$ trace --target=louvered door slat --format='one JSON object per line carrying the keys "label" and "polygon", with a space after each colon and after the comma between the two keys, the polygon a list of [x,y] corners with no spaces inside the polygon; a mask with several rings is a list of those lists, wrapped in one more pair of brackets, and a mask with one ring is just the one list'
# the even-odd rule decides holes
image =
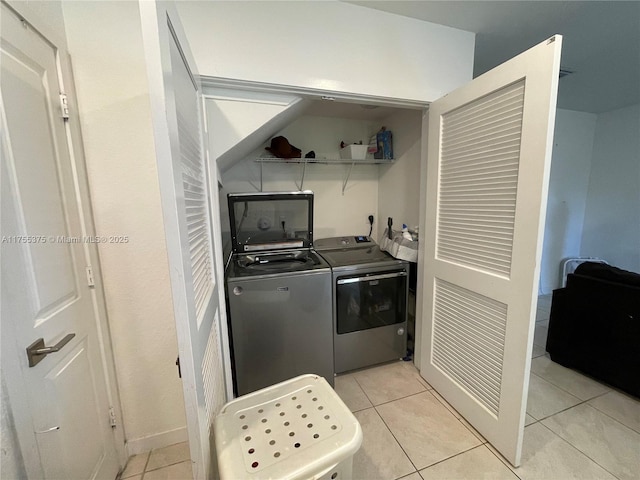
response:
{"label": "louvered door slat", "polygon": [[487,223],[491,223],[491,231],[501,231],[501,230],[513,232],[513,226],[507,221],[502,221],[498,218],[493,219],[488,217],[480,220],[474,215],[472,216],[467,212],[462,212],[458,214],[451,212],[450,215],[452,221],[442,223],[446,224],[449,229],[460,228],[474,228],[481,230]]}
{"label": "louvered door slat", "polygon": [[521,112],[519,106],[513,105],[508,109],[498,110],[494,110],[491,115],[471,119],[467,122],[454,122],[450,120],[448,124],[448,128],[449,134],[456,134],[456,141],[465,141],[479,135],[485,135],[503,131],[509,131],[518,128],[521,124]]}
{"label": "louvered door slat", "polygon": [[199,139],[199,125],[193,123],[193,118],[189,121],[178,112],[178,127],[180,143],[183,189],[188,203],[185,202],[185,216],[190,254],[193,287],[195,296],[196,312],[198,319],[202,317],[206,305],[213,288],[210,230],[207,211],[208,205],[208,199],[205,187],[205,167]]}
{"label": "louvered door slat", "polygon": [[[459,312],[449,309],[443,308],[439,308],[438,313],[441,317],[441,326],[447,326],[439,333],[444,337],[449,336],[451,342],[459,344],[463,350],[469,351],[471,356],[475,357],[477,360],[474,364],[477,368],[481,369],[494,376],[499,379],[499,370],[496,365],[501,359],[500,355],[485,348],[479,343],[474,343],[465,335],[472,334],[475,339],[489,343],[493,347],[499,347],[496,341],[492,341],[491,336],[487,334],[483,334],[481,330],[469,328],[467,323],[463,329],[458,326],[459,322],[455,319]],[[448,316],[447,320],[444,319]]]}
{"label": "louvered door slat", "polygon": [[[442,121],[441,155],[437,245],[438,257],[508,276],[510,272],[513,221],[515,214],[522,115],[523,81],[444,115]],[[498,213],[504,226],[497,229],[493,222],[486,222],[484,216],[472,216],[475,224],[452,227],[458,218],[448,216],[456,212]]]}
{"label": "louvered door slat", "polygon": [[[459,173],[465,175],[471,175],[479,173],[484,173],[488,174],[493,173],[488,169],[493,169],[497,172],[504,171],[514,171],[514,166],[518,165],[513,160],[513,156],[519,152],[519,148],[510,147],[505,149],[499,149],[485,150],[481,156],[475,154],[459,154],[456,159],[451,159],[447,164],[441,167],[441,172],[447,177],[443,180],[448,180],[452,173]],[[470,169],[471,165],[475,168]]]}
{"label": "louvered door slat", "polygon": [[450,112],[449,119],[453,126],[462,124],[473,123],[476,118],[483,118],[488,114],[490,116],[491,112],[502,111],[506,105],[513,105],[522,104],[524,93],[524,82],[520,81],[503,88],[490,94],[485,97],[477,99],[472,103],[464,106],[454,111]]}
{"label": "louvered door slat", "polygon": [[[434,363],[441,366],[448,374],[464,380],[466,387],[482,401],[488,409],[497,414],[499,407],[500,390],[504,340],[506,325],[506,305],[436,278],[434,318]],[[455,345],[460,348],[452,349],[445,345]]]}
{"label": "louvered door slat", "polygon": [[464,130],[465,134],[456,136],[449,141],[447,145],[447,151],[443,153],[443,158],[450,158],[460,153],[466,153],[478,151],[482,151],[489,146],[501,145],[510,145],[515,141],[517,146],[519,134],[521,118],[516,118],[502,123],[492,125],[490,129],[488,125],[482,125],[477,128],[468,128]]}
{"label": "louvered door slat", "polygon": [[[442,354],[438,359],[434,359],[434,364],[443,369],[448,375],[454,379],[467,391],[471,391],[476,399],[495,415],[499,410],[499,398],[494,393],[488,392],[485,387],[474,384],[470,379],[479,376],[476,372],[472,372],[473,364],[466,360],[455,359],[455,351],[443,338],[442,340],[434,341],[434,349],[438,348]],[[465,371],[469,371],[468,376],[464,376],[458,372]]]}

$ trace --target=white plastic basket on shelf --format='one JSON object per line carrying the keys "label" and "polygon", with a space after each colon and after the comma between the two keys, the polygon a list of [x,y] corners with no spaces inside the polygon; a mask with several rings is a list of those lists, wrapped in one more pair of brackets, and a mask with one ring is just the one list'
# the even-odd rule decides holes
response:
{"label": "white plastic basket on shelf", "polygon": [[574,272],[578,266],[582,263],[587,262],[593,262],[607,264],[607,262],[599,258],[595,257],[577,257],[573,258],[567,258],[562,260],[560,265],[561,275],[561,284],[563,289],[566,285],[567,275]]}
{"label": "white plastic basket on shelf", "polygon": [[333,479],[338,480],[351,478],[353,456],[362,444],[362,430],[357,420],[324,378],[314,375],[303,375],[238,398],[226,404],[215,420],[214,429],[219,472],[221,480],[251,479]]}

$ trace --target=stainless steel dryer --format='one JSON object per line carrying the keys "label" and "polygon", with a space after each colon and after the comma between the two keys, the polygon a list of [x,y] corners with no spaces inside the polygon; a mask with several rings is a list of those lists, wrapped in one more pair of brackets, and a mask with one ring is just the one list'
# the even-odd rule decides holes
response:
{"label": "stainless steel dryer", "polygon": [[313,249],[313,192],[290,193],[232,194],[228,195],[233,253],[226,271],[226,287],[233,362],[234,384],[237,395],[242,395],[302,374],[310,373],[322,376],[332,385],[334,376],[331,301],[331,271],[329,266]]}
{"label": "stainless steel dryer", "polygon": [[375,242],[368,237],[352,237],[321,238],[315,242],[315,248],[332,268],[333,329],[335,372],[339,373],[401,358],[406,355],[407,343],[408,262],[396,259],[381,250]]}

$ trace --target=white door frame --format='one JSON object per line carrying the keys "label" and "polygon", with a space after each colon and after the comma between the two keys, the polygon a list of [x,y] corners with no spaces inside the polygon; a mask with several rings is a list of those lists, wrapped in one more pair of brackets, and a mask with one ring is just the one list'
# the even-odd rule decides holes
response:
{"label": "white door frame", "polygon": [[430,102],[406,98],[378,96],[339,91],[334,91],[314,88],[275,84],[270,83],[201,75],[200,77],[204,95],[215,95],[215,89],[233,90],[285,95],[296,95],[311,99],[320,100],[324,98],[347,103],[372,104],[391,107],[420,109],[428,106]]}
{"label": "white door frame", "polygon": [[[57,61],[60,84],[68,96],[70,120],[64,124],[70,157],[75,168],[74,180],[77,197],[86,200],[86,204],[78,205],[83,236],[96,236],[85,162],[84,149],[80,126],[71,61],[66,49],[66,42],[44,21],[30,9],[28,3],[12,0],[1,0],[6,4],[56,47],[58,51]],[[105,373],[108,401],[114,412],[116,423],[113,433],[115,447],[121,467],[126,463],[125,437],[121,405],[104,293],[99,255],[97,243],[83,243],[84,256],[87,264],[92,266],[95,285],[91,292],[92,304],[96,320],[102,367]],[[35,435],[30,427],[31,423],[28,405],[24,398],[26,391],[20,373],[14,369],[8,369],[5,364],[3,371],[16,429],[27,473],[30,478],[38,476],[34,467],[40,461],[33,461],[33,455],[37,455]],[[3,321],[2,331],[6,334],[5,325]],[[26,353],[22,352],[14,352],[21,355]]]}

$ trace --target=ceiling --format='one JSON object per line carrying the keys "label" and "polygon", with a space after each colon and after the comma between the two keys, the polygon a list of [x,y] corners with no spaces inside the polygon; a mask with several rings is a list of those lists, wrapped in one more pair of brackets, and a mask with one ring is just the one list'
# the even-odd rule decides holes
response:
{"label": "ceiling", "polygon": [[563,34],[562,68],[574,72],[560,79],[558,108],[596,113],[604,112],[640,103],[640,1],[403,1],[376,1],[348,1],[346,2],[444,25],[476,33],[474,78],[534,45],[557,33]]}

